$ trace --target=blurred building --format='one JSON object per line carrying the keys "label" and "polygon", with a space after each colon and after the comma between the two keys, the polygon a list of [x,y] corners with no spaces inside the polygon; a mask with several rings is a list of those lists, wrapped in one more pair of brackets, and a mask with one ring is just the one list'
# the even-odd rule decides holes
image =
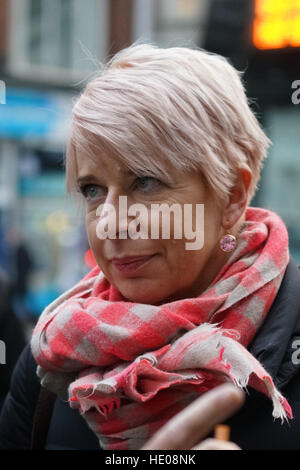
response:
{"label": "blurred building", "polygon": [[205,38],[207,31],[207,22],[210,5],[210,0],[133,0],[132,35],[132,40],[143,40],[153,42],[165,47],[180,45],[198,46],[202,44]]}
{"label": "blurred building", "polygon": [[290,233],[292,253],[300,264],[300,214],[298,206],[300,195],[300,165],[298,161],[300,108],[292,96],[300,76],[299,34],[300,28],[300,0],[273,1],[268,0],[22,0],[0,0],[0,104],[0,149],[0,264],[10,266],[8,245],[24,243],[33,258],[34,269],[30,279],[29,303],[36,313],[53,297],[76,282],[84,271],[83,254],[87,246],[81,211],[65,195],[63,159],[65,152],[72,105],[75,98],[96,69],[99,61],[104,62],[117,51],[135,41],[152,42],[165,47],[178,45],[199,46],[226,56],[240,69],[244,71],[248,95],[253,99],[253,107],[273,142],[257,196],[253,203],[276,210],[286,222]]}
{"label": "blurred building", "polygon": [[272,143],[263,171],[259,190],[252,204],[266,207],[277,212],[286,223],[289,231],[291,252],[300,266],[300,210],[298,202],[300,198],[300,163],[299,159],[300,135],[300,0],[286,0],[282,1],[266,0],[211,0],[207,21],[207,34],[202,44],[206,49],[227,56],[236,67],[244,72],[244,79],[248,95],[251,99],[253,109],[262,123]]}
{"label": "blurred building", "polygon": [[[11,0],[0,0],[0,78],[5,87],[0,108],[0,262],[17,284],[20,263],[18,253],[25,252],[32,265],[27,296],[15,305],[22,316],[22,308],[36,314],[59,293],[74,284],[84,273],[83,255],[87,245],[80,209],[76,207],[73,201],[65,197],[64,169],[63,165],[72,106],[80,89],[96,68],[96,59],[104,62],[109,48],[109,2],[94,0]],[[24,276],[29,277],[29,261],[26,268],[24,261]]]}

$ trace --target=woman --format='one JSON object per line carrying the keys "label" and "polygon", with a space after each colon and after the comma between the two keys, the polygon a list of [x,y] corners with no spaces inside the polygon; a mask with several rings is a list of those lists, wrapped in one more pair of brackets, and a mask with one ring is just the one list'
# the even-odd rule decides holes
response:
{"label": "woman", "polygon": [[[34,375],[35,367],[42,385],[57,396],[45,447],[124,449],[150,448],[160,430],[190,408],[196,398],[229,381],[239,388],[249,387],[245,406],[231,419],[232,439],[240,448],[299,448],[297,416],[300,411],[295,399],[300,385],[296,366],[292,361],[292,341],[298,336],[300,305],[296,290],[300,288],[300,273],[289,253],[287,229],[279,216],[270,210],[248,207],[258,185],[261,169],[270,143],[249,106],[239,74],[224,58],[204,51],[185,48],[160,49],[150,45],[134,45],[116,54],[89,83],[75,105],[66,161],[67,190],[81,193],[84,202],[87,233],[95,264],[87,276],[44,310],[34,330],[31,345],[20,362],[2,418],[2,447],[27,446],[37,392],[25,403],[20,388],[27,392],[26,377]],[[14,434],[7,427],[9,408],[13,414],[22,408],[27,436],[15,434],[22,424],[14,422]]]}

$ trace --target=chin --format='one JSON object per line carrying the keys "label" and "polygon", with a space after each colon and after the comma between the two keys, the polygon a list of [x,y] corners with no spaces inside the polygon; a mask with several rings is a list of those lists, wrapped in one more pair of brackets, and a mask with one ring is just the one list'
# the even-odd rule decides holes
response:
{"label": "chin", "polygon": [[136,293],[131,295],[131,293],[122,292],[122,294],[128,301],[136,303],[146,304],[153,305],[157,305],[162,301],[162,297],[153,296],[153,293],[147,293],[139,292],[137,295]]}
{"label": "chin", "polygon": [[131,302],[149,304],[156,305],[163,300],[167,296],[162,293],[158,291],[158,286],[156,286],[151,282],[151,286],[146,285],[150,283],[142,280],[137,280],[138,282],[134,282],[132,286],[117,285],[116,287],[127,300]]}

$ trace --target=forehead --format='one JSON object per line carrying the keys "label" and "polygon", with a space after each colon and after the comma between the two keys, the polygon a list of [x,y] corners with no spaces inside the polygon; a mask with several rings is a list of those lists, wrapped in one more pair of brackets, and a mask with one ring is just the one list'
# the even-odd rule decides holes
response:
{"label": "forehead", "polygon": [[121,179],[130,178],[138,176],[148,176],[157,178],[171,184],[177,180],[182,178],[182,168],[176,168],[170,161],[162,159],[155,163],[145,156],[140,158],[136,158],[124,157],[124,161],[121,157],[112,150],[108,149],[96,149],[92,152],[86,150],[81,147],[76,149],[75,156],[76,173],[74,181],[90,176],[107,180],[112,179]]}
{"label": "forehead", "polygon": [[100,151],[95,154],[90,154],[84,151],[76,152],[76,156],[77,178],[83,177],[87,175],[101,176],[108,177],[112,175],[118,175],[123,176],[133,174],[133,172],[119,159],[115,156],[108,152]]}

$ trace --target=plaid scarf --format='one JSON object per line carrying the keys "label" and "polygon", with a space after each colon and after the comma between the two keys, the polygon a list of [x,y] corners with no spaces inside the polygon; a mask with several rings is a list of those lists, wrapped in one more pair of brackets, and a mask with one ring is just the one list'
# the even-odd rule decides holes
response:
{"label": "plaid scarf", "polygon": [[231,381],[239,387],[250,386],[269,396],[273,403],[273,417],[283,419],[292,418],[292,412],[286,400],[275,387],[271,377],[263,367],[246,349],[264,320],[277,294],[289,260],[288,237],[286,228],[281,218],[272,211],[250,207],[246,211],[245,227],[238,237],[238,245],[211,285],[198,297],[179,300],[157,306],[126,301],[114,286],[110,284],[97,265],[76,285],[57,299],[44,310],[34,330],[31,342],[32,352],[38,365],[37,372],[43,386],[55,392],[81,413],[98,437],[103,449],[139,449],[167,421],[201,394],[226,381]]}

